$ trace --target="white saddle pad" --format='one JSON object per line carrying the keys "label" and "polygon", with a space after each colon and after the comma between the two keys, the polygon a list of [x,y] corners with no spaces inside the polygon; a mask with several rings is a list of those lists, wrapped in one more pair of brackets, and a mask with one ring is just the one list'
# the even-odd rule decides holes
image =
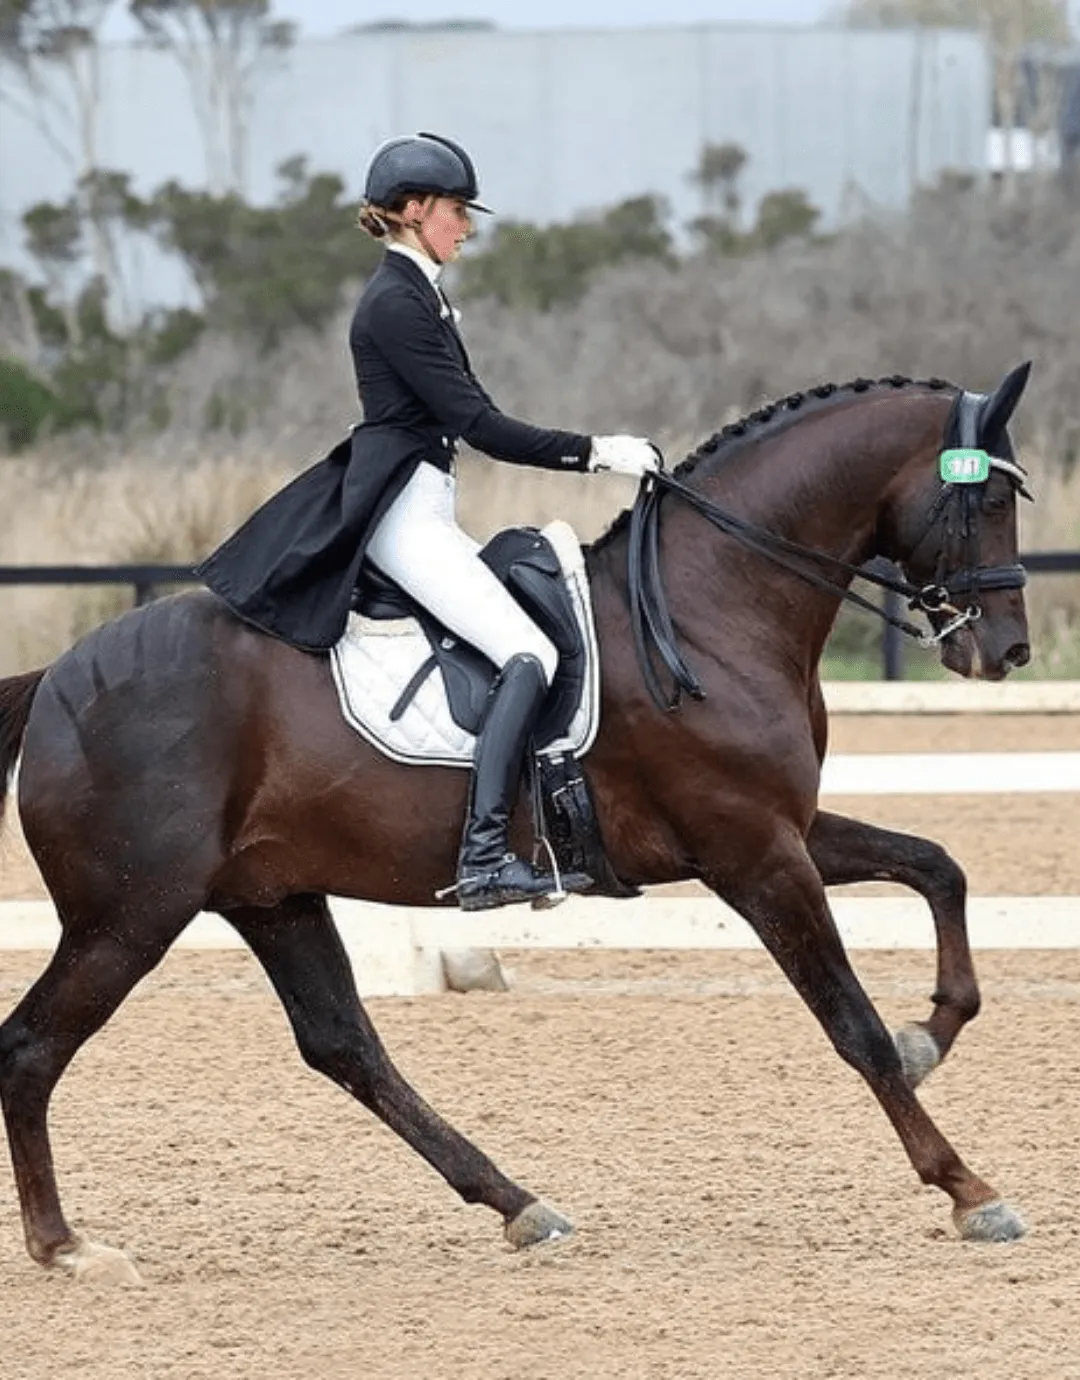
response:
{"label": "white saddle pad", "polygon": [[[349,725],[388,756],[403,763],[470,767],[476,738],[452,721],[441,674],[436,667],[427,676],[399,720],[391,720],[390,713],[408,683],[430,655],[430,644],[415,619],[374,620],[352,613],[342,640],[331,650],[330,662],[343,713]],[[566,736],[544,749],[583,755],[595,739],[599,714],[599,662],[589,586],[580,542],[569,524],[556,520],[542,530],[558,557],[586,646],[586,671],[581,698]]]}

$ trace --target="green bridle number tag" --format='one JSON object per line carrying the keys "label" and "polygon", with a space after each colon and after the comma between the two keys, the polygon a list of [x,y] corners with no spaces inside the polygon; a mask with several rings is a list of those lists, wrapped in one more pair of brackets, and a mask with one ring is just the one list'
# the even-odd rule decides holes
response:
{"label": "green bridle number tag", "polygon": [[990,477],[991,463],[989,454],[983,450],[971,448],[948,449],[940,454],[940,477],[946,484],[974,484],[986,482]]}

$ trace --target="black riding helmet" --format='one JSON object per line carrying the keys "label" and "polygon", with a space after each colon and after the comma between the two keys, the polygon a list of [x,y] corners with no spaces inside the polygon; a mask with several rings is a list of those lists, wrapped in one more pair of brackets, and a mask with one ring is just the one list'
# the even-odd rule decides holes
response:
{"label": "black riding helmet", "polygon": [[491,213],[491,209],[477,200],[478,186],[475,168],[470,157],[461,146],[446,138],[425,131],[415,135],[401,136],[386,141],[374,153],[368,168],[364,194],[367,201],[377,206],[389,207],[402,194],[430,194],[458,198],[466,202],[471,209]]}

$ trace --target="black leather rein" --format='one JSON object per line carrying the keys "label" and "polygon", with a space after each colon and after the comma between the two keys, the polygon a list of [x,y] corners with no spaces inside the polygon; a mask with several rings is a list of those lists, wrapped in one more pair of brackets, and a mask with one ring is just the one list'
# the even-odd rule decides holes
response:
{"label": "black leather rein", "polygon": [[[659,556],[659,518],[661,502],[666,493],[673,493],[746,549],[755,551],[810,584],[870,612],[927,646],[940,641],[958,622],[930,637],[914,623],[895,617],[846,585],[855,576],[906,599],[910,609],[931,613],[955,613],[951,596],[975,594],[980,591],[1023,588],[1027,576],[1022,564],[962,570],[939,582],[919,587],[871,566],[857,566],[790,540],[724,510],[664,470],[644,478],[631,513],[628,558],[629,607],[636,652],[649,692],[661,710],[672,711],[679,707],[683,691],[696,701],[705,699],[704,689],[677,649],[677,634],[664,591]],[[652,658],[655,651],[674,682],[672,694],[666,694]]]}

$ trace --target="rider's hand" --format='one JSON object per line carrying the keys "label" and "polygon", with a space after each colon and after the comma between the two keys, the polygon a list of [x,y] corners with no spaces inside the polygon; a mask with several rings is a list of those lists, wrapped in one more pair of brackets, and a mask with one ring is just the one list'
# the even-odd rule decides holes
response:
{"label": "rider's hand", "polygon": [[593,437],[588,466],[590,472],[609,471],[640,479],[646,475],[658,471],[660,464],[660,451],[649,439],[628,435],[618,435]]}

